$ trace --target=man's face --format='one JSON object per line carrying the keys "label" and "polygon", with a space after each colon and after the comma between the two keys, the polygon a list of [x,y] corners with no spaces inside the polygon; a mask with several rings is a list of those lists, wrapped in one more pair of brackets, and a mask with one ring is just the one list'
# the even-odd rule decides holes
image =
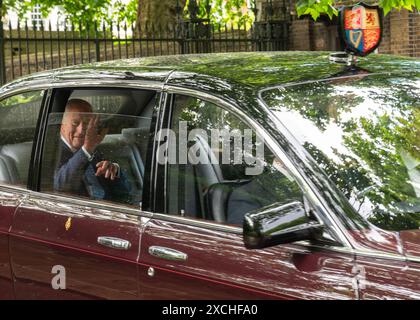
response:
{"label": "man's face", "polygon": [[71,147],[76,150],[80,149],[84,143],[86,132],[92,114],[81,108],[73,108],[68,111],[66,111],[63,117],[63,121],[61,127],[61,134]]}

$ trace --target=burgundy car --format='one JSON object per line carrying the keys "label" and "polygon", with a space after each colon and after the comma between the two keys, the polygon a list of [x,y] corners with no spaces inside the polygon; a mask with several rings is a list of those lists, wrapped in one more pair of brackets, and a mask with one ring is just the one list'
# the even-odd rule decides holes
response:
{"label": "burgundy car", "polygon": [[[0,299],[411,299],[420,299],[420,62],[414,59],[382,55],[360,58],[356,65],[337,63],[325,52],[266,52],[156,57],[81,65],[36,74],[14,81],[0,89]],[[62,131],[67,106],[70,100],[84,100],[93,107],[85,115],[88,122],[71,122],[70,126],[81,127],[80,140],[93,127],[99,136],[94,155],[85,154],[84,164],[75,175],[63,175],[67,188],[59,177],[64,142],[71,150],[69,163],[81,149],[71,147]],[[93,156],[99,155],[117,168],[118,175],[112,178],[88,173]],[[125,183],[126,189],[111,190],[111,183]]]}

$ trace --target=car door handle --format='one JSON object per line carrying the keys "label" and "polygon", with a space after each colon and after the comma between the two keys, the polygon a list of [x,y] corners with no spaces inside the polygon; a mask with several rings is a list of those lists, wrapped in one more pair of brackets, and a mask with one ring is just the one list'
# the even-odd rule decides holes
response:
{"label": "car door handle", "polygon": [[184,253],[170,248],[157,246],[152,246],[150,247],[149,248],[149,254],[156,257],[165,259],[169,260],[180,261],[186,261],[188,257],[188,255]]}
{"label": "car door handle", "polygon": [[97,238],[97,242],[102,245],[108,247],[116,249],[124,250],[128,250],[131,246],[131,244],[130,242],[126,240],[113,237],[101,236]]}

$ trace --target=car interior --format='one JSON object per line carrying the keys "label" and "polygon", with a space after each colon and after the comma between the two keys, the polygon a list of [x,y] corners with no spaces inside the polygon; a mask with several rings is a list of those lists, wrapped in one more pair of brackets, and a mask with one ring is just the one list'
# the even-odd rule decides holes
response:
{"label": "car interior", "polygon": [[212,150],[207,140],[199,135],[195,135],[195,144],[200,146],[201,151],[199,157],[207,157],[209,161],[203,161],[199,162],[196,154],[189,151],[189,164],[168,165],[170,198],[168,202],[168,213],[173,214],[179,214],[183,216],[204,219],[226,224],[228,217],[228,202],[232,191],[241,186],[250,182],[250,177],[245,174],[246,167],[242,164],[222,164],[220,160],[221,156],[216,150]]}
{"label": "car interior", "polygon": [[42,95],[38,94],[35,100],[29,99],[23,95],[17,95],[22,102],[21,104],[16,101],[0,108],[0,182],[17,186],[26,187],[27,183],[28,170],[31,156],[33,141],[36,129],[36,125],[40,107]]}
{"label": "car interior", "polygon": [[130,185],[130,204],[138,206],[142,200],[142,193],[144,181],[144,171],[150,131],[151,119],[155,104],[156,92],[143,90],[113,89],[102,90],[98,89],[60,89],[55,92],[48,124],[47,132],[42,161],[41,190],[46,191],[53,191],[54,171],[50,168],[55,168],[58,158],[58,147],[60,140],[60,127],[65,106],[68,100],[76,98],[86,100],[93,106],[93,113],[100,115],[100,122],[99,126],[106,127],[108,131],[102,142],[98,145],[97,150],[106,159],[118,164],[125,174]]}
{"label": "car interior", "polygon": [[[131,187],[130,197],[132,206],[141,204],[144,181],[145,160],[149,141],[151,120],[155,104],[156,92],[144,90],[118,89],[93,89],[85,88],[71,89],[56,89],[53,96],[43,151],[41,174],[41,191],[53,192],[54,170],[57,164],[58,148],[60,141],[60,128],[65,105],[69,99],[78,98],[88,101],[93,106],[93,112],[100,115],[101,125],[110,129],[97,149],[106,158],[119,164],[127,178]],[[220,154],[212,150],[207,140],[197,134],[195,143],[204,151],[204,156],[208,158],[208,163],[178,165],[174,167],[168,166],[170,178],[169,182],[173,195],[168,205],[168,213],[215,221],[222,223],[227,221],[227,207],[230,194],[236,188],[251,181],[245,174],[245,165],[222,164],[220,160]],[[26,185],[26,181],[33,143],[32,138],[36,128],[26,128],[12,129],[2,128],[2,137],[5,141],[0,146],[0,182]],[[216,164],[215,158],[219,158],[220,164]],[[10,141],[16,142],[11,145]],[[194,158],[193,153],[189,156]]]}
{"label": "car interior", "polygon": [[20,143],[3,145],[0,149],[0,181],[7,184],[17,185],[22,186],[26,186],[26,181],[33,143],[32,141],[26,141]]}

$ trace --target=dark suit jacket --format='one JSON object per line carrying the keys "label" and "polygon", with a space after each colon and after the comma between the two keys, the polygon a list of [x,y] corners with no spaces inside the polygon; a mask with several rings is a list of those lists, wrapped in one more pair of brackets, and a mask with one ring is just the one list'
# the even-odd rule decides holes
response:
{"label": "dark suit jacket", "polygon": [[99,177],[95,176],[96,168],[96,164],[104,159],[100,153],[95,153],[92,161],[89,161],[85,153],[80,149],[73,153],[63,141],[60,141],[58,162],[54,176],[54,191],[67,192],[88,197],[95,199],[102,199],[130,203],[130,186],[122,168],[120,168],[120,177],[113,180],[107,179],[102,176]]}

